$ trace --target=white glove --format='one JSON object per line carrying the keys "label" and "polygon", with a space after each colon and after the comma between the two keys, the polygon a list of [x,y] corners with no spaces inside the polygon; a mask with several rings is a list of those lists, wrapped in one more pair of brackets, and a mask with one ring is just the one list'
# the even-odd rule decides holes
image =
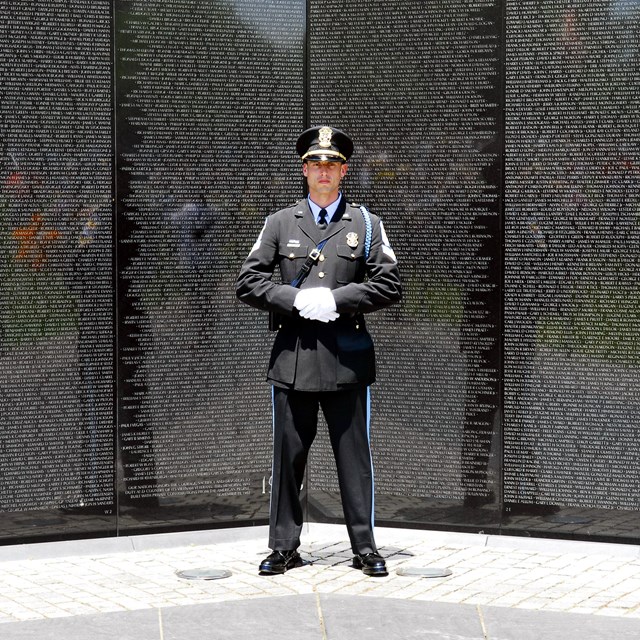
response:
{"label": "white glove", "polygon": [[317,287],[302,290],[297,294],[294,302],[294,306],[303,318],[327,323],[335,320],[340,316],[336,311],[336,304],[331,290],[325,287]]}
{"label": "white glove", "polygon": [[308,289],[304,289],[299,291],[296,296],[294,302],[294,307],[300,311],[304,308],[310,305],[315,301],[316,295],[316,289],[312,288]]}
{"label": "white glove", "polygon": [[336,320],[340,315],[335,311],[331,311],[323,312],[321,311],[309,319],[320,321],[320,322],[327,323]]}

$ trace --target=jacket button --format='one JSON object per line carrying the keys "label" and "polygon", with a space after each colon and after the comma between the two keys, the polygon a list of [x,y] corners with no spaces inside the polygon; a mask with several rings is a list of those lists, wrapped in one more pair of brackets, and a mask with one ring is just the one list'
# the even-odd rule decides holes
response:
{"label": "jacket button", "polygon": [[322,263],[325,259],[325,257],[322,253],[319,257],[319,259]]}
{"label": "jacket button", "polygon": [[351,256],[352,259],[355,259],[356,255],[355,257],[355,254],[352,253]]}
{"label": "jacket button", "polygon": [[318,273],[318,277],[320,278],[324,278],[325,277],[325,273],[321,271],[321,272]]}
{"label": "jacket button", "polygon": [[294,259],[295,258],[295,254],[294,253],[290,253],[289,256],[290,259]]}

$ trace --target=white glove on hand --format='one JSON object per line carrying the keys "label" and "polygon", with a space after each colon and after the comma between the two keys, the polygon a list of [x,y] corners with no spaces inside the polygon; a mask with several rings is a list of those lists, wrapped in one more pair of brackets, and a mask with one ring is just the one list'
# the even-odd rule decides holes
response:
{"label": "white glove on hand", "polygon": [[340,316],[336,311],[336,304],[331,290],[325,287],[318,287],[301,290],[296,296],[294,302],[294,306],[303,318],[327,323],[335,320]]}
{"label": "white glove on hand", "polygon": [[334,321],[339,318],[340,314],[334,311],[330,311],[325,313],[321,313],[312,319],[325,323],[329,322]]}
{"label": "white glove on hand", "polygon": [[294,301],[294,307],[300,311],[306,307],[314,303],[316,296],[316,289],[308,289],[300,290],[297,294]]}

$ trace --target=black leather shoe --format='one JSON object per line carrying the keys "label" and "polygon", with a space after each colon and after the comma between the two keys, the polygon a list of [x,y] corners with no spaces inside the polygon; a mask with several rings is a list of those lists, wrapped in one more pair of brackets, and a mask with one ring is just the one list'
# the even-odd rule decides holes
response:
{"label": "black leather shoe", "polygon": [[387,576],[388,574],[385,561],[378,553],[356,554],[353,559],[353,567],[357,569],[361,569],[364,574],[370,576]]}
{"label": "black leather shoe", "polygon": [[296,550],[290,550],[286,551],[274,551],[262,561],[259,567],[259,575],[265,575],[283,574],[290,569],[302,566],[303,562],[300,556]]}

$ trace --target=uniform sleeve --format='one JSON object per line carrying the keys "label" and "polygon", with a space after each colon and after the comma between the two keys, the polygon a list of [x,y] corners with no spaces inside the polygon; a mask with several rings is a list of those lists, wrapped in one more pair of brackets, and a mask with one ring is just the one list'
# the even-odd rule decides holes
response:
{"label": "uniform sleeve", "polygon": [[277,263],[278,249],[277,220],[271,215],[266,220],[263,228],[248,257],[241,268],[236,284],[236,294],[241,301],[262,310],[275,311],[282,314],[289,315],[293,314],[293,303],[299,290],[287,284],[277,284],[271,281]]}
{"label": "uniform sleeve", "polygon": [[370,252],[367,262],[367,281],[360,283],[351,283],[333,290],[338,313],[369,313],[393,304],[401,299],[402,291],[400,276],[395,254],[386,235],[383,224],[377,216],[372,216],[372,238]]}

